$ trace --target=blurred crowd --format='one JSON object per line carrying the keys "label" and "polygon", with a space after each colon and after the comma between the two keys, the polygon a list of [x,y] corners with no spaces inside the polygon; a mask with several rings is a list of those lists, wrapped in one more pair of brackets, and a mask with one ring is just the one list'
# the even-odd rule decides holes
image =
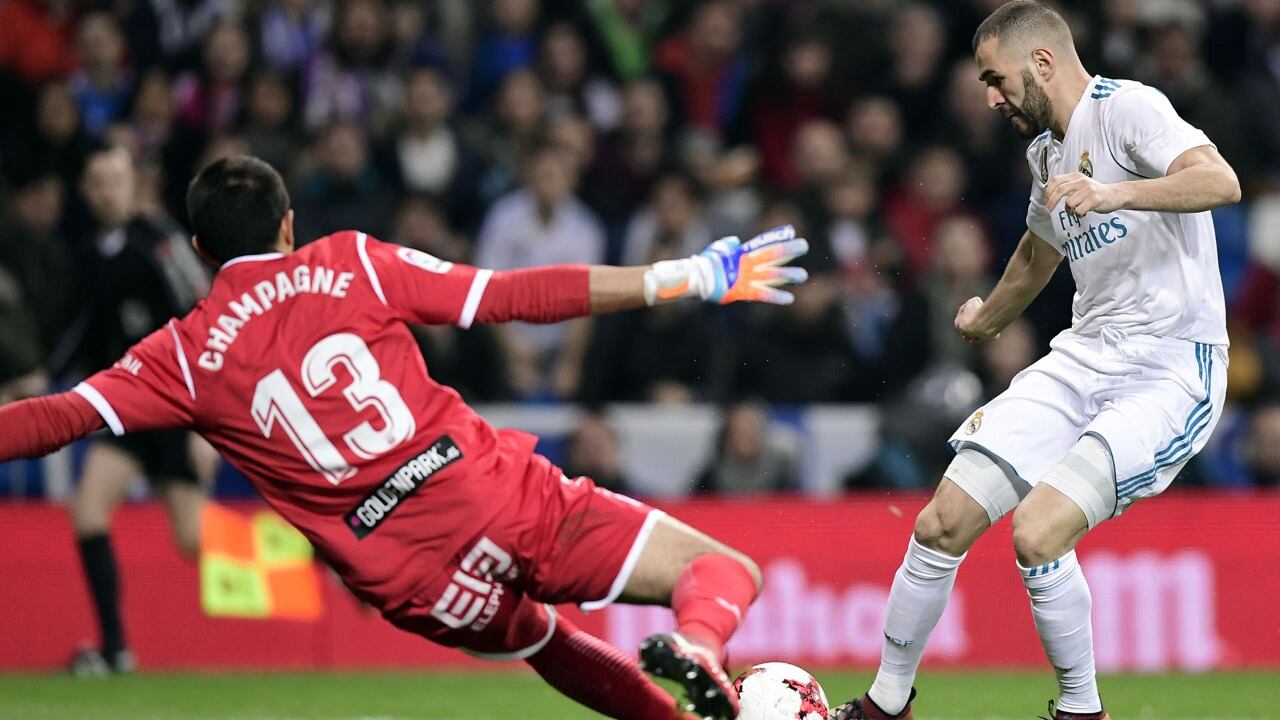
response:
{"label": "blurred crowd", "polygon": [[[1038,302],[993,344],[967,346],[951,328],[960,302],[988,292],[1023,231],[1029,179],[1023,140],[986,104],[970,51],[971,32],[999,0],[701,0],[2,0],[0,16],[0,396],[19,396],[87,372],[58,348],[77,327],[85,255],[102,251],[103,207],[89,199],[83,158],[101,143],[128,148],[134,163],[128,211],[180,236],[186,183],[203,164],[228,153],[252,153],[274,164],[290,184],[300,242],[350,227],[451,260],[500,269],[552,263],[640,264],[691,254],[713,239],[793,223],[814,247],[804,263],[813,275],[790,308],[708,308],[692,303],[557,325],[417,329],[432,374],[474,402],[743,403],[727,413],[716,462],[690,484],[711,491],[794,487],[795,455],[769,439],[769,408],[820,403],[878,403],[884,412],[882,455],[849,486],[931,483],[948,454],[941,441],[975,405],[1003,389],[1070,322],[1071,279],[1065,265]],[[1162,90],[1185,118],[1206,131],[1241,176],[1245,202],[1214,213],[1231,321],[1230,436],[1218,460],[1197,463],[1190,481],[1244,486],[1280,483],[1280,122],[1280,3],[1275,0],[1098,0],[1062,4],[1091,72],[1140,80]],[[611,429],[593,413],[571,438],[569,463],[606,475]]]}

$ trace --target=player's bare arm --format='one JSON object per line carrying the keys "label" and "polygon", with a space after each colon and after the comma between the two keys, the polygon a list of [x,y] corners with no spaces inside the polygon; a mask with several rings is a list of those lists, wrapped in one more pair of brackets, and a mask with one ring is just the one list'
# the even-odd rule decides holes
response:
{"label": "player's bare arm", "polygon": [[998,283],[986,300],[974,297],[964,303],[957,312],[955,326],[969,342],[983,342],[995,339],[1007,325],[1017,318],[1044,288],[1060,263],[1063,257],[1029,229],[1023,236]]}
{"label": "player's bare arm", "polygon": [[1046,207],[1053,208],[1065,197],[1067,209],[1080,216],[1090,212],[1108,213],[1123,209],[1147,211],[1189,213],[1205,211],[1239,202],[1241,191],[1238,179],[1233,169],[1212,145],[1207,145],[1186,150],[1171,164],[1165,177],[1106,184],[1078,172],[1052,177],[1046,187]]}

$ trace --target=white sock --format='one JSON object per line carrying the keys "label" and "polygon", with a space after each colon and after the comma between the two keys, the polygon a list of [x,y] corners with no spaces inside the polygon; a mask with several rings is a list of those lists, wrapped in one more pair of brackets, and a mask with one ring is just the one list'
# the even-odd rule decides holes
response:
{"label": "white sock", "polygon": [[912,536],[903,563],[896,574],[890,593],[884,629],[885,639],[880,667],[869,694],[876,705],[889,714],[898,714],[907,704],[916,672],[928,638],[941,616],[949,598],[959,566],[965,556],[955,557],[921,546]]}
{"label": "white sock", "polygon": [[1089,588],[1074,551],[1051,563],[1030,568],[1018,566],[1031,600],[1033,618],[1048,658],[1055,670],[1060,687],[1059,710],[1081,714],[1100,712],[1102,707],[1096,683],[1091,624],[1091,597]]}

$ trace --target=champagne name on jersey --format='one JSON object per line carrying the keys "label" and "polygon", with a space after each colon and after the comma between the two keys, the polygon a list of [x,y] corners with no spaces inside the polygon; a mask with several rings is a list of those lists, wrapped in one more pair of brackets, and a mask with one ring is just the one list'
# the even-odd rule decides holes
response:
{"label": "champagne name on jersey", "polygon": [[328,267],[299,265],[290,272],[279,271],[274,277],[256,283],[250,292],[243,293],[238,299],[229,301],[210,328],[204,351],[198,359],[198,365],[211,372],[218,372],[223,366],[226,353],[246,325],[255,317],[264,315],[292,298],[303,294],[326,295],[336,298],[346,298],[354,276],[352,272],[338,272]]}

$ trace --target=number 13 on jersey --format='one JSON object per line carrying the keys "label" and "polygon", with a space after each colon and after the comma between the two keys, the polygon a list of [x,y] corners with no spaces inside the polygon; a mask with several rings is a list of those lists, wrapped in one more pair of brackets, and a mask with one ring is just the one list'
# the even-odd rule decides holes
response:
{"label": "number 13 on jersey", "polygon": [[[364,340],[354,334],[340,333],[323,338],[308,351],[301,365],[302,380],[309,397],[316,398],[336,384],[335,366],[342,365],[351,374],[351,381],[342,391],[354,411],[359,413],[371,408],[380,415],[382,429],[375,429],[371,421],[363,421],[342,435],[349,450],[360,459],[373,459],[395,448],[413,436],[416,429],[415,419],[396,387],[381,378],[380,367]],[[257,383],[251,413],[265,437],[270,438],[276,424],[280,426],[309,465],[335,486],[357,474],[307,409],[282,370],[276,368]]]}

